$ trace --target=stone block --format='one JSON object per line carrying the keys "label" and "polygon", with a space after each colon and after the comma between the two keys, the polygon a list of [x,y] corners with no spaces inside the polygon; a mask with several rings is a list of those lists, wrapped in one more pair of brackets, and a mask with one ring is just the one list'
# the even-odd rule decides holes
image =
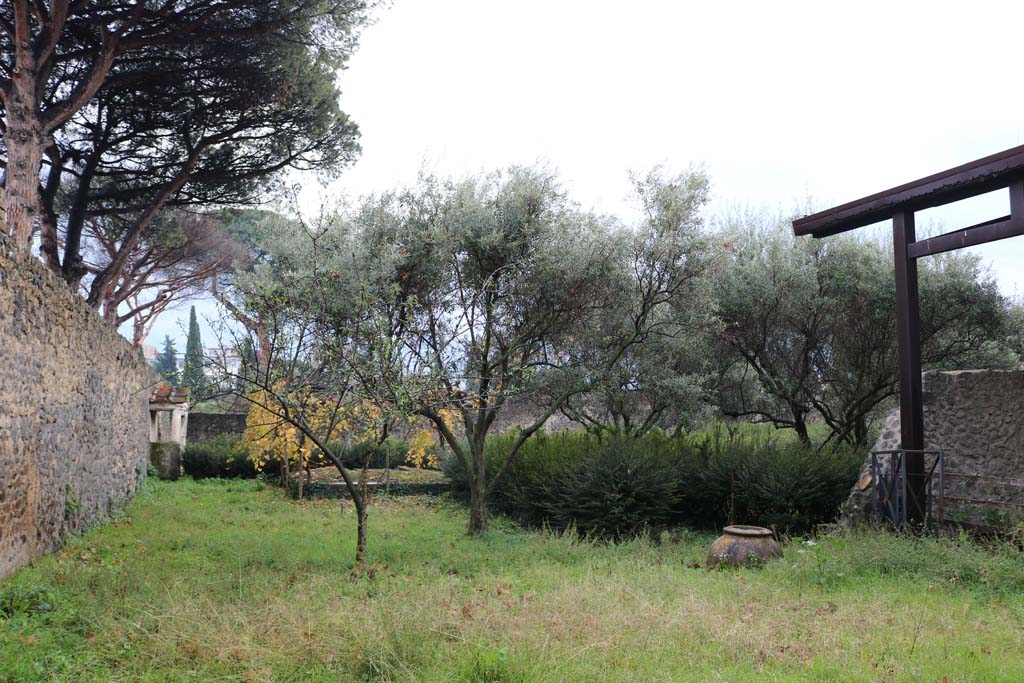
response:
{"label": "stone block", "polygon": [[157,469],[159,478],[165,480],[177,480],[181,472],[181,447],[175,442],[155,442],[150,445],[150,464]]}

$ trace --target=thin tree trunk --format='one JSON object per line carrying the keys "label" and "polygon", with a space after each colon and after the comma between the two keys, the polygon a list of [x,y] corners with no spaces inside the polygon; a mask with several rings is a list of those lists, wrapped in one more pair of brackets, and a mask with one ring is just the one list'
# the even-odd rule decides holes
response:
{"label": "thin tree trunk", "polygon": [[856,418],[855,425],[853,432],[853,442],[856,447],[867,447],[869,431],[866,417],[862,416]]}
{"label": "thin tree trunk", "polygon": [[288,458],[283,456],[280,461],[280,470],[282,483],[286,491],[290,494],[290,476]]}
{"label": "thin tree trunk", "polygon": [[303,469],[305,468],[306,462],[304,461],[303,450],[305,446],[305,436],[300,434],[299,441],[299,469],[297,472],[297,499],[301,501],[303,500],[304,484],[305,480],[303,476]]}
{"label": "thin tree trunk", "polygon": [[811,440],[809,434],[805,416],[794,411],[794,422],[793,427],[801,443],[806,446],[811,445]]}
{"label": "thin tree trunk", "polygon": [[45,151],[50,160],[50,168],[46,179],[46,183],[41,193],[39,218],[40,224],[40,252],[46,265],[55,273],[61,274],[57,220],[54,208],[55,199],[59,190],[63,168],[63,161],[56,146],[51,144]]}
{"label": "thin tree trunk", "polygon": [[357,513],[357,538],[355,559],[354,574],[359,575],[365,573],[366,565],[367,531],[368,514],[365,500],[354,500]]}
{"label": "thin tree trunk", "polygon": [[473,469],[467,473],[470,492],[470,517],[468,527],[468,535],[474,535],[487,529],[487,515],[486,498],[487,492],[486,463],[483,440],[481,437],[471,441],[471,460],[473,464]]}
{"label": "thin tree trunk", "polygon": [[81,254],[81,241],[92,182],[98,168],[103,148],[98,148],[88,157],[80,174],[74,200],[68,213],[65,231],[65,241],[62,268],[64,278],[73,291],[77,289],[86,272]]}
{"label": "thin tree trunk", "polygon": [[487,513],[486,500],[483,483],[479,481],[474,481],[472,477],[469,484],[470,492],[470,516],[468,526],[468,535],[474,535],[486,530],[487,526]]}
{"label": "thin tree trunk", "polygon": [[133,346],[140,347],[145,339],[147,335],[146,325],[142,319],[137,316],[133,322],[133,333],[132,342]]}

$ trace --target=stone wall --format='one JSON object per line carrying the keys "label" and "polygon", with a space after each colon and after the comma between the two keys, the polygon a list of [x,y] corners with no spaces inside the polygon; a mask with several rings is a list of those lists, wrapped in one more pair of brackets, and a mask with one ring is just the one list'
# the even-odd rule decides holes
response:
{"label": "stone wall", "polygon": [[244,433],[246,424],[246,415],[235,413],[214,414],[210,413],[190,413],[188,418],[187,437],[187,443],[198,443],[207,441],[218,436],[240,436]]}
{"label": "stone wall", "polygon": [[[1011,523],[1024,516],[1024,371],[979,370],[950,372],[927,372],[923,377],[926,449],[942,450],[945,463],[946,516],[950,520],[990,526]],[[879,438],[872,451],[894,450],[900,448],[900,421],[898,407],[885,419]],[[855,488],[844,510],[845,521],[855,523],[867,519],[870,509],[870,487],[862,491]],[[862,482],[868,481],[870,453],[862,472]]]}
{"label": "stone wall", "polygon": [[81,530],[128,499],[145,475],[148,452],[148,396],[158,378],[138,352],[38,261],[0,234],[0,577],[59,547],[68,533]]}

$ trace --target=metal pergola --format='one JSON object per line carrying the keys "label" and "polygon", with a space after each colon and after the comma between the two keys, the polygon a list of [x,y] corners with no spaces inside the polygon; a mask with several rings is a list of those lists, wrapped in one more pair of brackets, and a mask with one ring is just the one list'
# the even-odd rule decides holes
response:
{"label": "metal pergola", "polygon": [[[926,499],[925,442],[921,369],[920,322],[917,259],[923,257],[1024,234],[1024,146],[1019,146],[882,192],[795,220],[793,226],[795,235],[821,238],[863,227],[886,220],[892,219],[895,264],[897,328],[899,356],[899,390],[902,448],[905,452],[907,485],[919,508],[912,517],[919,522]],[[1009,190],[1010,214],[1005,216],[919,241],[915,233],[915,212],[1002,189]]]}

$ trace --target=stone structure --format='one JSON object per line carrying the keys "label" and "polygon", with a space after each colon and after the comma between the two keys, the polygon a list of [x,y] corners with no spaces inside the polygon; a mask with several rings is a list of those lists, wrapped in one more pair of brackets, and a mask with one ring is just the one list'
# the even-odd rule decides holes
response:
{"label": "stone structure", "polygon": [[191,413],[189,417],[188,432],[189,441],[195,443],[204,442],[219,436],[241,436],[245,433],[246,419],[245,413],[224,413],[220,414],[206,413]]}
{"label": "stone structure", "polygon": [[[945,515],[947,520],[997,528],[1024,518],[1024,371],[981,370],[977,371],[929,372],[923,375],[926,448],[942,451],[945,462]],[[853,524],[867,520],[871,509],[870,453],[861,474],[860,485],[854,489],[844,508],[844,522]],[[898,408],[887,416],[873,452],[900,448],[900,420]]]}
{"label": "stone structure", "polygon": [[178,442],[151,442],[150,447],[150,464],[154,467],[159,478],[165,480],[177,480],[181,474],[182,464],[182,449]]}
{"label": "stone structure", "polygon": [[159,378],[134,348],[31,255],[25,253],[4,235],[0,235],[0,577],[59,547],[67,534],[84,528],[128,499],[145,475],[149,446],[148,394]]}
{"label": "stone structure", "polygon": [[165,382],[158,385],[151,393],[149,401],[150,423],[150,443],[176,443],[181,451],[185,448],[187,440],[189,412],[188,395],[188,390],[176,388]]}

